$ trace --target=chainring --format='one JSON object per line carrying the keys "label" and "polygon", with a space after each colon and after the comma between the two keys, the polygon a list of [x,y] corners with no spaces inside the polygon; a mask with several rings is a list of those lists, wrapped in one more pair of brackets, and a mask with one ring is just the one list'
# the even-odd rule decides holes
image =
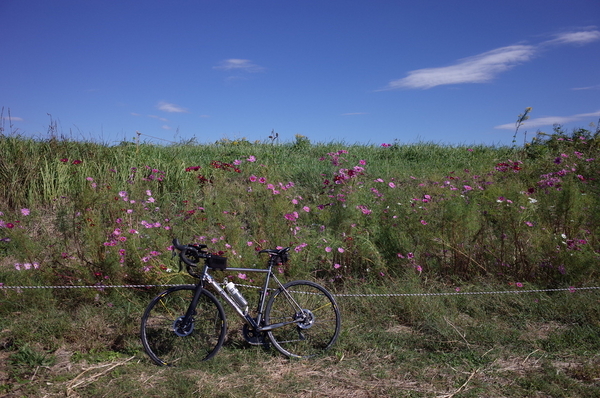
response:
{"label": "chainring", "polygon": [[267,345],[268,341],[264,332],[258,332],[247,324],[243,324],[242,333],[244,338],[249,344],[254,345]]}

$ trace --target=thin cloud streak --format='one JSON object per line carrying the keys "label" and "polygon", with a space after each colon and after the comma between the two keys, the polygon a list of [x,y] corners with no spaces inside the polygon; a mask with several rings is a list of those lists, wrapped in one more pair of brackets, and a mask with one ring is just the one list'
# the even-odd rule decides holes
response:
{"label": "thin cloud streak", "polygon": [[146,115],[150,118],[158,119],[159,120],[164,122],[168,122],[168,119],[160,117],[156,115]]}
{"label": "thin cloud streak", "polygon": [[600,89],[600,84],[596,85],[595,85],[584,87],[573,88],[572,90],[595,90]]}
{"label": "thin cloud streak", "polygon": [[583,45],[600,40],[600,30],[585,30],[581,31],[557,34],[555,38],[537,45],[514,45],[498,48],[484,53],[459,60],[453,65],[443,67],[419,69],[408,72],[408,76],[400,79],[390,81],[386,87],[377,91],[382,91],[402,89],[427,89],[442,85],[473,83],[486,83],[496,78],[499,74],[534,58],[541,49],[550,45],[571,44]]}
{"label": "thin cloud streak", "polygon": [[156,106],[159,110],[170,113],[186,113],[189,111],[185,108],[181,107],[178,105],[161,101]]}
{"label": "thin cloud streak", "polygon": [[[545,126],[552,126],[556,124],[564,124],[577,121],[588,118],[593,117],[600,117],[600,110],[595,112],[589,113],[578,114],[570,116],[550,116],[531,119],[524,121],[521,128],[535,128]],[[496,129],[513,130],[516,128],[515,123],[509,123],[493,127]]]}
{"label": "thin cloud streak", "polygon": [[247,59],[226,59],[228,60],[221,61],[219,65],[213,67],[213,69],[230,71],[231,70],[240,70],[248,72],[261,72],[265,70],[265,68],[255,64]]}
{"label": "thin cloud streak", "polygon": [[24,121],[24,119],[19,117],[10,116],[4,116],[2,119],[6,121],[10,121],[14,122],[19,121]]}
{"label": "thin cloud streak", "polygon": [[572,32],[557,34],[555,39],[550,40],[542,44],[578,44],[582,45],[590,43],[596,41],[600,40],[600,31],[594,30],[592,31],[588,31]]}

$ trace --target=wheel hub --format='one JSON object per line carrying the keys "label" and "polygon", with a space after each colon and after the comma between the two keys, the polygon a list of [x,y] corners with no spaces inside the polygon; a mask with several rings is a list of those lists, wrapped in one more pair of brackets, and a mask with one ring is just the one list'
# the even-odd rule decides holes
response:
{"label": "wheel hub", "polygon": [[184,337],[188,336],[193,332],[194,328],[194,323],[193,319],[189,319],[191,320],[186,324],[184,321],[185,316],[181,316],[174,321],[173,326],[173,331],[176,335],[180,337]]}
{"label": "wheel hub", "polygon": [[303,308],[302,312],[296,313],[295,318],[295,320],[300,320],[297,324],[300,329],[308,329],[312,327],[316,319],[314,315],[310,310],[304,309]]}

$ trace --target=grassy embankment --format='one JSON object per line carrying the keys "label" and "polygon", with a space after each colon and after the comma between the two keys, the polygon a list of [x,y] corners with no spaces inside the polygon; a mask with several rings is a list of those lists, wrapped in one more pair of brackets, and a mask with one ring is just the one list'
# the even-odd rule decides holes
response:
{"label": "grassy embankment", "polygon": [[[337,294],[360,293],[474,292],[598,286],[599,221],[598,170],[598,140],[595,134],[581,130],[568,135],[561,131],[522,149],[421,144],[378,147],[338,143],[313,144],[303,137],[282,145],[222,142],[211,145],[121,145],[115,147],[57,139],[34,141],[12,136],[0,138],[0,280],[5,286],[32,285],[159,284],[189,282],[189,277],[175,272],[168,248],[172,236],[209,245],[211,250],[225,252],[233,266],[257,264],[256,249],[281,245],[295,248],[284,279],[317,279]],[[307,396],[598,396],[600,375],[598,291],[590,290],[512,294],[381,297],[339,297],[344,322],[342,335],[334,350],[323,358],[298,363],[244,344],[233,313],[228,343],[215,359],[191,369],[155,368],[141,351],[137,336],[141,311],[157,289],[78,289],[0,289],[1,334],[0,342],[2,393],[15,396],[101,396],[117,394],[125,396],[278,396],[289,394]]]}

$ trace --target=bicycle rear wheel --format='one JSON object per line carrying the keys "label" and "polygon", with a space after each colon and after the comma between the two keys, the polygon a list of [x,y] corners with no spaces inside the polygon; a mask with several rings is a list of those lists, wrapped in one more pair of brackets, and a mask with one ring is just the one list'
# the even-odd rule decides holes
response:
{"label": "bicycle rear wheel", "polygon": [[144,312],[141,323],[141,339],[145,350],[152,360],[159,365],[171,365],[184,366],[199,360],[207,360],[213,357],[222,345],[226,334],[226,317],[222,305],[210,292],[203,290],[200,296],[191,320],[184,325],[184,317],[193,298],[196,286],[178,286],[165,291],[152,300]]}
{"label": "bicycle rear wheel", "polygon": [[287,283],[281,288],[275,291],[267,304],[265,312],[265,325],[290,322],[286,325],[267,332],[268,337],[277,350],[289,357],[306,358],[318,355],[332,346],[338,338],[341,327],[341,319],[339,309],[332,295],[323,287],[313,282],[300,280]]}

